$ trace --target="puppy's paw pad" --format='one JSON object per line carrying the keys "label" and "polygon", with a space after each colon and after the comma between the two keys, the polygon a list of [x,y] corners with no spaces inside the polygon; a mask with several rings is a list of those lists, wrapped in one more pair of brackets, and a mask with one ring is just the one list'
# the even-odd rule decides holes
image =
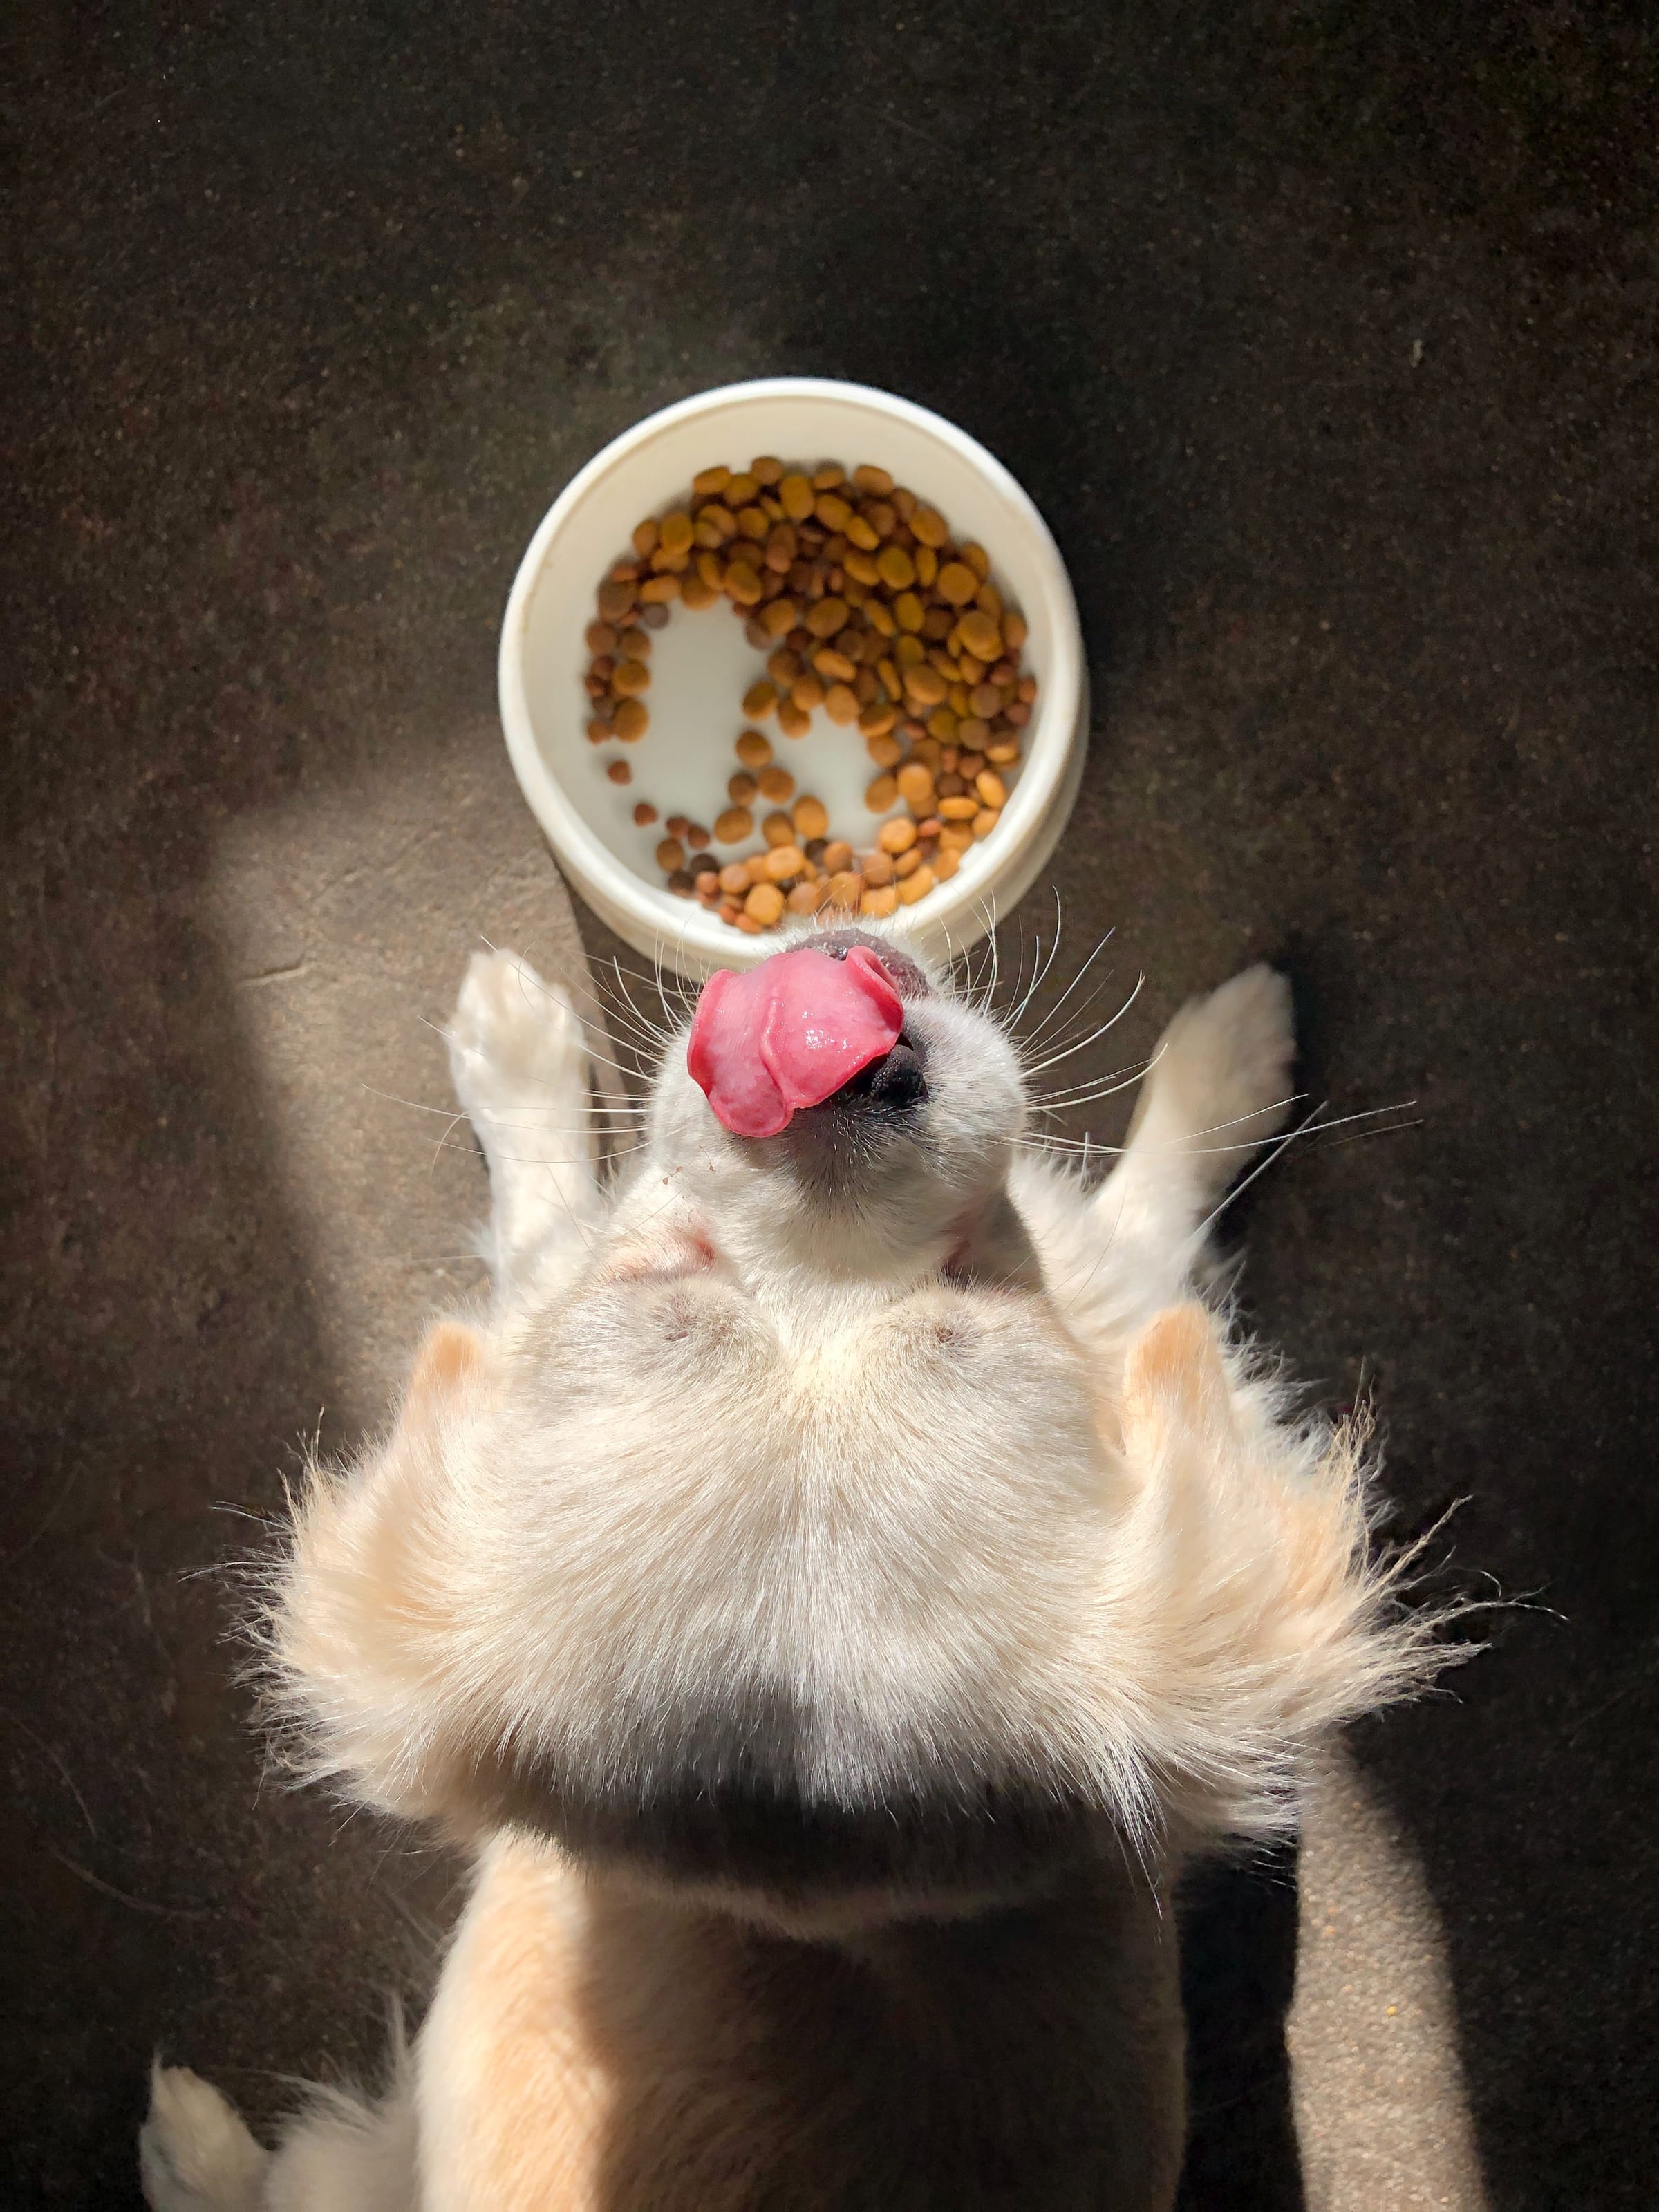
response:
{"label": "puppy's paw pad", "polygon": [[145,2200],[154,2212],[249,2212],[258,2203],[259,2180],[268,2157],[222,2094],[189,2069],[155,2066],[151,2075],[151,2107],[139,2135],[140,2171]]}
{"label": "puppy's paw pad", "polygon": [[1288,1115],[1295,1048],[1292,1001],[1288,980],[1262,963],[1246,970],[1205,997],[1188,1003],[1169,1024],[1153,1073],[1154,1080],[1182,1126],[1182,1133],[1196,1140],[1213,1133],[1220,1142],[1243,1144],[1263,1141],[1282,1127]]}
{"label": "puppy's paw pad", "polygon": [[446,1034],[457,1094],[467,1109],[487,1112],[551,1103],[586,1083],[589,1065],[580,1023],[562,988],[545,982],[526,962],[509,951],[486,951],[473,955]]}

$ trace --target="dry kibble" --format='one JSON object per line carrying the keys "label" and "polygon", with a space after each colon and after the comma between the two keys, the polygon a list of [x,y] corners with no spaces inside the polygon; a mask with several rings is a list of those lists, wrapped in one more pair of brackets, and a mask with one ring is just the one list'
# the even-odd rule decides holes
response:
{"label": "dry kibble", "polygon": [[999,655],[1001,646],[1001,637],[996,623],[989,616],[976,610],[964,613],[958,626],[958,634],[963,646],[981,662],[991,662]]}
{"label": "dry kibble", "polygon": [[[775,928],[786,911],[805,916],[824,907],[882,915],[915,902],[956,872],[963,854],[1000,821],[1033,708],[1037,681],[1019,665],[1028,627],[991,582],[989,556],[973,542],[953,543],[945,518],[872,463],[791,470],[778,456],[761,455],[744,471],[720,464],[697,473],[682,505],[635,526],[629,556],[613,562],[597,589],[599,619],[586,625],[587,734],[592,742],[635,742],[647,732],[652,635],[669,621],[676,601],[691,614],[728,601],[748,643],[767,665],[742,702],[751,722],[773,715],[786,738],[805,737],[819,705],[835,725],[857,727],[877,772],[865,791],[867,808],[884,817],[902,800],[908,811],[878,824],[875,847],[861,862],[849,840],[830,838],[829,810],[774,761],[772,744],[758,729],[744,728],[736,742],[739,762],[712,832],[684,816],[670,816],[655,854],[671,890],[701,902],[749,935]],[[757,798],[774,806],[760,823],[761,849],[723,866],[705,848],[751,839]],[[619,786],[633,781],[629,763],[612,757],[605,771]],[[631,811],[639,828],[657,823],[657,808],[641,800]]]}
{"label": "dry kibble", "polygon": [[934,795],[934,780],[927,768],[920,762],[911,761],[897,770],[896,781],[899,794],[915,813],[923,814],[933,805]]}

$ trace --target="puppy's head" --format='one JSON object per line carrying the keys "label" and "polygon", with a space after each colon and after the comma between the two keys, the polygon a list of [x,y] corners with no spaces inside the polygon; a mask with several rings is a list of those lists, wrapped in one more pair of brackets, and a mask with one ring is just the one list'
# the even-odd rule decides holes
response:
{"label": "puppy's head", "polygon": [[[1024,1111],[1015,1056],[998,1030],[890,946],[848,933],[819,945],[880,960],[874,1030],[853,1006],[840,1045],[862,1060],[811,1102],[716,1112],[721,1058],[683,1038],[666,1055],[642,1166],[580,1279],[484,1334],[441,1322],[425,1345],[393,1432],[355,1469],[313,1482],[270,1619],[282,1696],[303,1724],[308,1763],[375,1804],[471,1833],[516,1823],[639,1877],[809,1933],[915,1911],[958,1911],[1019,1891],[1083,1851],[1156,1849],[1164,1832],[1268,1832],[1283,1816],[1288,1764],[1305,1735],[1408,1679],[1421,1641],[1382,1617],[1385,1592],[1368,1567],[1352,1443],[1281,1429],[1235,1372],[1200,1308],[1173,1309],[1133,1349],[1121,1400],[1103,1403],[1096,1361],[1050,1298],[1006,1196],[1007,1161]],[[787,1049],[772,1073],[798,1093],[821,1085]]]}
{"label": "puppy's head", "polygon": [[653,1096],[650,1170],[712,1226],[717,1244],[750,1269],[799,1267],[811,1278],[874,1283],[969,1265],[994,1249],[1004,1273],[1015,1256],[1000,1249],[1014,1228],[1005,1202],[1008,1166],[1027,1110],[1018,1057],[1006,1034],[890,936],[850,926],[810,933],[745,976],[716,975],[705,988],[692,1023],[668,1051]]}

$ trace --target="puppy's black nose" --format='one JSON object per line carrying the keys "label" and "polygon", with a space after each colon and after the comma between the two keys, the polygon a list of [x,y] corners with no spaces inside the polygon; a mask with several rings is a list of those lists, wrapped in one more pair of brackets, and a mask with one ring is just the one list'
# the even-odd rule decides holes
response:
{"label": "puppy's black nose", "polygon": [[833,1095],[828,1103],[855,1107],[866,1106],[897,1112],[918,1106],[927,1098],[924,1050],[905,1031],[887,1054],[867,1066]]}

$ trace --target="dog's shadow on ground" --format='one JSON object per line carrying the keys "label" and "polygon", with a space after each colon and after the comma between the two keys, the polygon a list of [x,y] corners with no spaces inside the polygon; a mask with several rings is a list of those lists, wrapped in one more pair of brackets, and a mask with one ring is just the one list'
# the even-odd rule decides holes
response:
{"label": "dog's shadow on ground", "polygon": [[1184,1882],[1178,1908],[1182,1951],[1182,1993],[1188,2027],[1188,2128],[1185,2165],[1177,2203],[1181,2212],[1301,2212],[1304,2203],[1285,2027],[1295,1990],[1298,1915],[1296,1847],[1288,1845],[1245,1860],[1203,1865]]}

